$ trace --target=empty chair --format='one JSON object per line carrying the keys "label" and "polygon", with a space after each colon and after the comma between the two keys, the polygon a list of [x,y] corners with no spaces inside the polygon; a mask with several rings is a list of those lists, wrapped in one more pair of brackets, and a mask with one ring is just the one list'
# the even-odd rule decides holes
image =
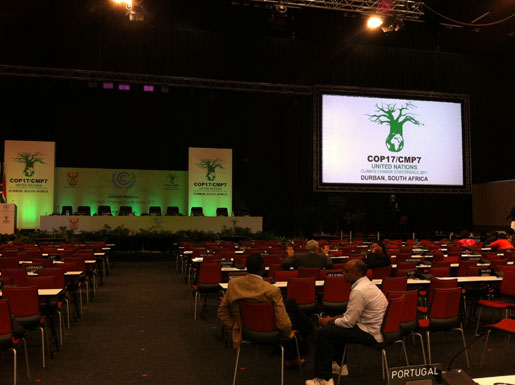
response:
{"label": "empty chair", "polygon": [[284,270],[279,270],[275,272],[273,277],[275,282],[284,281],[288,281],[290,277],[291,278],[298,278],[298,271],[294,270],[289,270],[283,271]]}
{"label": "empty chair", "polygon": [[381,267],[377,267],[373,269],[372,270],[372,279],[381,279],[385,277],[390,277],[391,273],[392,267],[390,264],[389,266]]}
{"label": "empty chair", "polygon": [[191,216],[204,216],[203,209],[202,207],[191,207]]}
{"label": "empty chair", "polygon": [[313,277],[316,279],[318,279],[321,269],[320,271],[320,268],[309,268],[299,267],[298,270],[298,277],[300,278],[304,278]]}
{"label": "empty chair", "polygon": [[168,206],[166,212],[165,216],[179,216],[181,215],[177,206]]}
{"label": "empty chair", "polygon": [[27,330],[39,329],[41,334],[42,367],[46,367],[45,354],[45,330],[44,330],[46,318],[40,314],[39,308],[38,289],[35,287],[3,287],[3,299],[8,300],[12,316]]}
{"label": "empty chair", "polygon": [[132,207],[130,206],[120,206],[118,214],[120,216],[127,216],[132,214]]}
{"label": "empty chair", "polygon": [[407,287],[407,278],[405,277],[385,277],[382,281],[382,292],[387,296],[389,291],[406,291]]}
{"label": "empty chair", "polygon": [[286,298],[294,298],[299,306],[299,308],[308,314],[314,313],[316,308],[316,294],[315,277],[310,277],[306,278],[289,278],[288,282]]}
{"label": "empty chair", "polygon": [[[159,206],[152,206],[150,207],[149,208],[149,215],[154,216],[161,216],[161,207]],[[168,213],[167,215],[169,215]]]}
{"label": "empty chair", "polygon": [[488,342],[489,337],[492,330],[502,331],[508,334],[508,338],[506,340],[506,350],[507,350],[511,335],[515,333],[515,318],[504,318],[499,322],[495,324],[487,326],[488,330],[487,337],[485,343],[482,357],[480,367],[482,367],[484,362],[485,355],[487,350]]}
{"label": "empty chair", "polygon": [[344,313],[349,299],[351,288],[350,283],[346,282],[343,276],[337,277],[326,276],[325,279],[324,290],[322,300],[323,312],[332,316]]}
{"label": "empty chair", "polygon": [[205,294],[203,307],[201,315],[205,315],[208,297],[209,293],[218,292],[220,289],[219,283],[221,282],[221,265],[218,263],[208,263],[204,262],[200,267],[199,275],[197,282],[193,287],[195,294],[194,320],[197,316],[197,308],[198,300],[201,294]]}
{"label": "empty chair", "polygon": [[459,331],[461,334],[466,357],[467,367],[470,367],[468,352],[465,346],[467,346],[460,317],[461,288],[456,287],[454,288],[439,288],[435,289],[428,313],[428,318],[420,319],[418,321],[420,328],[426,331],[427,341],[427,345],[429,364],[432,364],[432,359],[430,337],[430,332],[453,331]]}
{"label": "empty chair", "polygon": [[[24,344],[24,348],[27,373],[27,377],[30,378],[30,374],[26,343],[25,339],[15,335],[12,326],[11,313],[9,307],[9,301],[5,300],[0,300],[0,351],[11,350],[13,353],[13,371],[14,385],[17,383],[17,353],[16,348],[19,342],[22,340]],[[5,378],[4,375],[1,376]]]}
{"label": "empty chair", "polygon": [[71,206],[63,206],[61,211],[61,215],[73,215],[73,207]]}
{"label": "empty chair", "polygon": [[107,205],[102,205],[104,206],[98,206],[97,215],[108,216],[112,216],[111,207]]}
{"label": "empty chair", "polygon": [[90,206],[79,206],[77,210],[76,216],[77,215],[91,216],[91,211]]}
{"label": "empty chair", "polygon": [[228,209],[224,207],[220,208],[217,208],[216,211],[216,216],[228,216]]}

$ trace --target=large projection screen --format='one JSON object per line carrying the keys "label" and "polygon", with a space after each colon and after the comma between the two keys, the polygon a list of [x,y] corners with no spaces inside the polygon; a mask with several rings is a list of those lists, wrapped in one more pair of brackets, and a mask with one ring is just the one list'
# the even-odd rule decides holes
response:
{"label": "large projection screen", "polygon": [[468,125],[469,103],[467,95],[397,91],[378,89],[318,87],[315,96],[314,165],[314,191],[356,191],[470,193],[470,138]]}

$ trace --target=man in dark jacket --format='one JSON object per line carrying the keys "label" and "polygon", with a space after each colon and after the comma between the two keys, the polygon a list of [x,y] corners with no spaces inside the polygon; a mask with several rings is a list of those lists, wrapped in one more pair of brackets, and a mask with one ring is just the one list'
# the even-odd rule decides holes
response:
{"label": "man in dark jacket", "polygon": [[288,256],[282,263],[282,267],[286,269],[292,267],[296,268],[303,267],[313,267],[326,268],[330,269],[333,265],[332,261],[328,254],[328,247],[324,252],[320,252],[320,248],[318,242],[314,240],[309,240],[306,244],[306,252],[300,253],[293,253],[293,251],[290,247],[288,251]]}
{"label": "man in dark jacket", "polygon": [[368,269],[373,269],[379,267],[391,266],[391,261],[388,255],[384,251],[383,246],[377,242],[371,243],[370,253],[368,253],[366,258],[364,261]]}

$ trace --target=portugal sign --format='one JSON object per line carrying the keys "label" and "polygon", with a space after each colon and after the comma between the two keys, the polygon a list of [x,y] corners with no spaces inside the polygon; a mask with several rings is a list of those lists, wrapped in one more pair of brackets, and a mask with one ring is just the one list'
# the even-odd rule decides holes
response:
{"label": "portugal sign", "polygon": [[50,215],[53,211],[54,180],[55,142],[15,141],[5,141],[5,152],[4,159],[6,178],[6,192],[8,203],[13,203],[17,205],[17,218],[18,228],[25,229],[39,228],[39,216],[44,215]]}
{"label": "portugal sign", "polygon": [[205,216],[216,216],[216,208],[226,208],[230,216],[232,209],[232,149],[202,148],[189,148],[189,205],[188,214],[191,210],[191,207],[202,207]]}

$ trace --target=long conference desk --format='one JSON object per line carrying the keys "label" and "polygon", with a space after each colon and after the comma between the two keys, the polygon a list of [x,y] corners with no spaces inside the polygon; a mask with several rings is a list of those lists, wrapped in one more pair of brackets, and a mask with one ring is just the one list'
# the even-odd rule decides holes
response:
{"label": "long conference desk", "polygon": [[191,230],[220,232],[225,229],[230,229],[235,226],[243,228],[249,228],[253,233],[262,231],[262,217],[253,217],[249,216],[237,217],[226,217],[220,216],[216,217],[198,216],[40,216],[40,230],[51,232],[55,230],[58,231],[60,227],[75,231],[97,231],[102,230],[106,225],[112,228],[123,227],[135,231],[142,229],[149,230],[163,230],[173,232],[184,230]]}

